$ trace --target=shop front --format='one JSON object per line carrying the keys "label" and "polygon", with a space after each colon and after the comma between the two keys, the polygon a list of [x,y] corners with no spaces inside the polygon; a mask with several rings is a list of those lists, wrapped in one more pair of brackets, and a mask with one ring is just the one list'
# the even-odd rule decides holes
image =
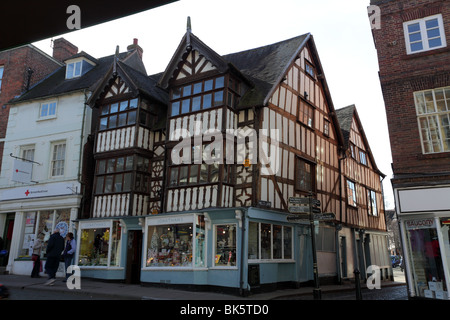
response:
{"label": "shop front", "polygon": [[307,248],[308,233],[303,231],[302,227],[287,222],[286,214],[253,208],[243,209],[220,209],[191,213],[161,214],[145,217],[143,264],[140,280],[145,283],[158,284],[169,284],[210,288],[219,288],[242,293],[253,291],[265,286],[275,286],[286,283],[293,284],[302,280],[307,281],[312,278],[305,268],[300,268],[308,257],[307,251],[299,251],[300,242]]}
{"label": "shop front", "polygon": [[404,256],[406,267],[409,293],[410,297],[449,300],[448,290],[450,285],[450,275],[449,271],[450,261],[450,214],[448,201],[450,193],[450,188],[430,188],[428,189],[417,189],[401,190],[397,192],[399,203],[399,220],[403,246]]}
{"label": "shop front", "polygon": [[[7,226],[10,226],[8,233],[11,237],[8,247],[8,256],[7,263],[5,260],[6,269],[10,274],[26,275],[30,275],[33,267],[32,255],[34,243],[38,237],[43,243],[40,255],[40,259],[44,268],[46,257],[46,249],[49,237],[56,229],[60,230],[60,233],[64,238],[68,232],[74,232],[74,221],[76,220],[81,199],[80,195],[74,194],[65,187],[73,187],[73,183],[57,183],[25,188],[14,188],[2,190],[1,195],[2,200],[0,203],[0,214],[9,218],[5,221],[14,221]],[[56,276],[63,276],[64,263],[61,263]],[[45,275],[42,267],[41,276]]]}

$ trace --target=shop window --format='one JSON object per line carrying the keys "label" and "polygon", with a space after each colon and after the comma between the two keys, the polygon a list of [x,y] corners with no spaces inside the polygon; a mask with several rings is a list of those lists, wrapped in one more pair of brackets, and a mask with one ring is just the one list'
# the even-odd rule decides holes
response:
{"label": "shop window", "polygon": [[248,259],[251,260],[273,260],[292,259],[292,227],[262,223],[253,222],[249,222]]}
{"label": "shop window", "polygon": [[[405,223],[407,233],[408,249],[409,256],[408,258],[411,263],[412,279],[415,292],[417,296],[431,298],[437,298],[437,295],[447,293],[446,281],[443,266],[443,262],[441,254],[441,243],[439,242],[438,231],[435,218],[425,218],[423,219],[407,220]],[[448,226],[445,230],[444,227],[441,231],[447,232],[446,236],[448,240]]]}
{"label": "shop window", "polygon": [[205,256],[205,223],[203,215],[196,215],[193,223],[168,224],[160,225],[152,225],[148,225],[146,267],[206,267]]}
{"label": "shop window", "polygon": [[99,223],[94,227],[92,226],[97,223],[87,224],[85,228],[82,226],[78,261],[78,265],[83,266],[98,266],[109,267],[120,266],[121,242],[121,228],[118,220]]}
{"label": "shop window", "polygon": [[236,266],[236,224],[228,224],[226,225],[215,225],[215,266],[217,267]]}
{"label": "shop window", "polygon": [[26,212],[24,213],[25,217],[22,245],[19,252],[19,257],[27,257],[31,256],[34,242],[37,237],[41,237],[43,244],[41,252],[41,257],[45,257],[47,244],[51,234],[52,234],[55,229],[59,229],[62,236],[65,237],[68,231],[70,219],[70,209],[59,209],[57,210],[53,210]]}

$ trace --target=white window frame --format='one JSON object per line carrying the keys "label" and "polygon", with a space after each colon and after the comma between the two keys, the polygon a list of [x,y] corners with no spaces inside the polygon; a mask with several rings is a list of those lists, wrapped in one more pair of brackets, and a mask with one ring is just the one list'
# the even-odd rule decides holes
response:
{"label": "white window frame", "polygon": [[[432,89],[414,92],[414,101],[416,109],[419,133],[420,133],[421,145],[423,154],[429,154],[450,152],[450,145],[444,143],[443,135],[446,133],[445,128],[442,124],[443,117],[444,118],[450,119],[450,86],[448,87],[434,88]],[[430,100],[426,100],[426,95],[430,95],[431,92],[433,105],[432,104],[433,111],[428,111],[428,107],[431,107],[431,105],[427,107],[426,101],[431,102]],[[443,90],[444,100],[436,100],[436,92]],[[422,99],[425,104],[424,108],[420,108],[418,101],[419,95],[423,95]],[[438,149],[436,151],[433,141],[439,142]],[[426,121],[427,125],[426,127],[421,126],[421,121]],[[429,144],[428,151],[425,147],[425,143]],[[438,110],[443,107],[442,102],[444,105],[446,110]],[[440,107],[437,102],[441,103]],[[433,125],[429,125],[431,121]],[[437,137],[434,140],[433,137]]]}
{"label": "white window frame", "polygon": [[[67,147],[67,144],[65,140],[61,140],[63,141],[56,141],[51,143],[50,165],[50,170],[49,174],[51,178],[53,178],[64,177],[66,170]],[[64,145],[64,154],[62,159],[55,159],[55,148],[58,146],[62,146],[60,145]],[[62,167],[55,168],[56,163],[62,163]],[[57,172],[61,174],[54,174],[54,170],[62,170],[62,172],[63,173]]]}
{"label": "white window frame", "polygon": [[66,79],[70,79],[80,77],[82,74],[82,60],[78,60],[67,64],[66,69]]}
{"label": "white window frame", "polygon": [[57,101],[48,101],[50,102],[41,103],[39,110],[39,114],[38,119],[41,120],[52,119],[56,118],[57,112],[57,105],[58,107]]}
{"label": "white window frame", "polygon": [[[430,16],[424,18],[408,21],[403,23],[405,41],[407,53],[408,55],[432,50],[442,48],[447,46],[446,42],[445,33],[442,16],[440,13],[436,15]],[[431,47],[429,45],[429,40],[438,37],[429,38],[427,33],[426,22],[433,19],[437,19],[438,22],[439,36],[441,40],[441,46]],[[419,30],[421,37],[420,42],[422,42],[423,49],[419,50],[412,50],[411,47],[412,44],[420,41],[415,41],[411,42],[410,39],[410,34],[408,28],[410,26],[419,23]]]}

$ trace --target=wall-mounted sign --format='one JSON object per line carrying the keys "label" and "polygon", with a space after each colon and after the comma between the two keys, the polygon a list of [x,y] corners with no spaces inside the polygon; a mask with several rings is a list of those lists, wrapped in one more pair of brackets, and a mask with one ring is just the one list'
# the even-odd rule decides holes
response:
{"label": "wall-mounted sign", "polygon": [[25,161],[17,159],[13,159],[13,170],[11,180],[16,182],[27,183],[27,184],[31,183],[32,171],[32,162]]}
{"label": "wall-mounted sign", "polygon": [[12,188],[0,190],[0,201],[9,200],[20,199],[24,200],[32,198],[44,197],[66,195],[78,194],[80,190],[80,184],[77,182],[58,182],[54,183],[42,184],[36,185],[32,185],[21,187]]}

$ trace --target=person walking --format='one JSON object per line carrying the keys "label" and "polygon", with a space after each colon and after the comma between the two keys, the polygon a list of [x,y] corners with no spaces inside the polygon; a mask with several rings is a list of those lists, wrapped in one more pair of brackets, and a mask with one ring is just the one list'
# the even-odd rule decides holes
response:
{"label": "person walking", "polygon": [[72,263],[73,257],[76,250],[76,241],[74,240],[74,236],[72,232],[68,232],[66,236],[66,245],[63,254],[65,265],[65,270],[66,274],[64,282],[66,282],[68,278],[71,274],[67,273],[68,268]]}
{"label": "person walking", "polygon": [[42,270],[42,266],[40,258],[41,254],[42,246],[43,233],[39,233],[39,234],[34,242],[32,256],[32,260],[34,263],[31,275],[32,278],[40,278],[39,274]]}
{"label": "person walking", "polygon": [[59,229],[55,229],[53,233],[50,237],[48,243],[46,252],[47,254],[47,260],[45,266],[46,271],[48,275],[48,280],[44,285],[52,285],[56,281],[55,276],[56,278],[56,273],[59,266],[61,255],[64,249],[64,238],[59,234]]}

